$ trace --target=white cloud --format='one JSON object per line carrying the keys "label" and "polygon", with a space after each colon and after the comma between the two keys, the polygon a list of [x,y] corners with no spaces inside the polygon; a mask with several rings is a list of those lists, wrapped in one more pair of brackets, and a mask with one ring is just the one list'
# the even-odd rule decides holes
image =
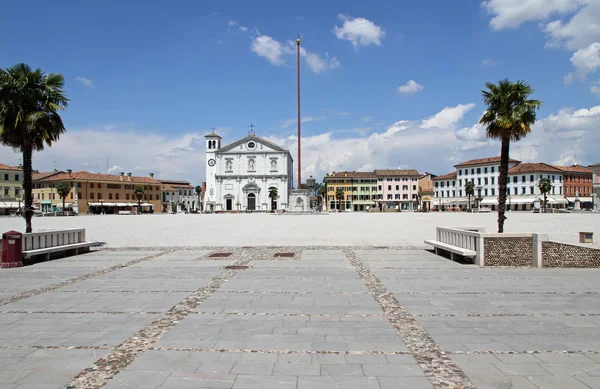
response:
{"label": "white cloud", "polygon": [[108,169],[108,173],[111,174],[117,174],[124,171],[122,167],[117,165],[114,165]]}
{"label": "white cloud", "polygon": [[[301,123],[311,122],[316,121],[321,121],[326,119],[326,117],[315,117],[307,116],[305,117],[301,117]],[[280,128],[284,129],[290,127],[292,124],[297,123],[297,118],[282,121]]]}
{"label": "white cloud", "polygon": [[285,64],[284,55],[291,53],[289,47],[284,45],[280,42],[267,35],[261,35],[256,37],[255,37],[251,45],[251,50],[258,55],[266,59],[274,65],[281,65]]}
{"label": "white cloud", "polygon": [[236,26],[238,23],[237,22],[233,20],[229,20],[228,22],[228,26]]}
{"label": "white cloud", "polygon": [[562,14],[574,11],[583,4],[587,3],[587,0],[487,0],[482,2],[482,7],[493,16],[490,22],[490,26],[497,31],[506,28],[516,28],[528,21],[543,20],[554,14]]}
{"label": "white cloud", "polygon": [[397,88],[397,93],[400,94],[409,95],[420,92],[423,88],[423,86],[419,84],[415,81],[413,80],[409,80],[406,84],[401,86]]}
{"label": "white cloud", "polygon": [[372,121],[372,117],[370,116],[366,116],[362,118],[362,121],[366,123],[370,122]]}
{"label": "white cloud", "polygon": [[460,104],[456,106],[452,107],[448,106],[441,111],[435,115],[422,121],[421,128],[432,128],[436,127],[441,128],[451,128],[461,120],[467,112],[471,110],[475,105],[473,102],[468,104]]}
{"label": "white cloud", "polygon": [[574,53],[570,60],[575,69],[574,72],[570,73],[565,77],[565,80],[568,84],[574,80],[584,80],[588,74],[593,73],[596,69],[600,67],[600,43],[593,43],[586,48],[578,50]]}
{"label": "white cloud", "polygon": [[[310,52],[303,47],[300,47],[300,54],[301,56],[312,71],[316,74],[320,74],[328,70],[334,69],[340,67],[340,63],[335,56],[330,58],[328,53],[325,54],[325,58],[321,58],[321,56],[315,53]],[[291,52],[295,52],[293,51],[296,50],[296,43],[288,40],[288,45]]]}
{"label": "white cloud", "polygon": [[94,83],[91,79],[82,76],[78,76],[74,79],[77,81],[78,81],[84,85],[91,88],[95,88],[96,87]]}
{"label": "white cloud", "polygon": [[237,21],[233,20],[229,20],[228,22],[228,26],[233,27],[237,27],[240,31],[244,32],[248,31],[248,28],[246,26],[240,25]]}
{"label": "white cloud", "polygon": [[367,19],[360,17],[352,19],[344,15],[338,15],[339,18],[344,21],[342,27],[334,26],[334,33],[338,39],[350,41],[356,50],[361,46],[376,45],[381,46],[381,41],[385,34],[385,31],[379,26]]}
{"label": "white cloud", "polygon": [[557,19],[546,24],[544,29],[548,38],[547,46],[552,47],[564,46],[569,50],[575,50],[589,46],[591,44],[600,40],[600,25],[597,20],[600,20],[600,3],[596,0],[581,1],[583,5],[578,10],[570,19],[566,20]]}
{"label": "white cloud", "polygon": [[482,62],[482,63],[484,66],[493,67],[497,66],[497,62],[495,60],[491,59],[484,59]]}
{"label": "white cloud", "polygon": [[600,95],[600,79],[598,80],[592,84],[590,88],[590,92],[596,94]]}

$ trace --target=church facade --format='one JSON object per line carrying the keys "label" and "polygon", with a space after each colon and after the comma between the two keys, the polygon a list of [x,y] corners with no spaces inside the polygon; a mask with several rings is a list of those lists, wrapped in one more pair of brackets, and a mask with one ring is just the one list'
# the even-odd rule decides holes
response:
{"label": "church facade", "polygon": [[206,136],[206,186],[204,210],[208,212],[215,211],[266,211],[271,210],[271,200],[269,196],[269,187],[277,187],[278,196],[275,203],[276,210],[284,210],[288,208],[288,200],[289,192],[293,187],[293,160],[289,151],[252,133],[246,137],[230,144],[222,147],[221,143],[222,137],[213,133]]}

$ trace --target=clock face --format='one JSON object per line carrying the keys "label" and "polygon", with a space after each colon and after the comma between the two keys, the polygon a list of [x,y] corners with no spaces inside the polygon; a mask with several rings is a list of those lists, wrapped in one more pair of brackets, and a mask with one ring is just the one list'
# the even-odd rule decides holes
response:
{"label": "clock face", "polygon": [[211,166],[211,167],[215,165],[216,161],[213,159],[209,159],[208,161],[208,165]]}

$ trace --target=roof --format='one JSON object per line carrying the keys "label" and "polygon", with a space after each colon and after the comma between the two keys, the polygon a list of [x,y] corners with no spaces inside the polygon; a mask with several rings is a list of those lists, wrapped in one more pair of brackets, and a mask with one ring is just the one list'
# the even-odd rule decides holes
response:
{"label": "roof", "polygon": [[[490,164],[496,163],[500,163],[501,156],[496,156],[496,157],[492,157],[476,159],[466,161],[456,165],[453,166],[455,167],[459,167],[472,166]],[[509,158],[509,162],[513,162],[520,163],[520,161],[513,159]]]}
{"label": "roof", "polygon": [[161,187],[162,190],[165,191],[174,191],[174,188],[171,186],[167,184],[163,184]]}
{"label": "roof", "polygon": [[452,179],[456,179],[457,175],[457,173],[456,172],[452,172],[450,173],[432,178],[432,180],[441,180]]}
{"label": "roof", "polygon": [[214,137],[218,137],[216,138],[222,139],[218,134],[214,133],[214,130],[211,134],[205,135],[205,138]]}
{"label": "roof", "polygon": [[599,163],[593,164],[589,166],[590,168],[595,167],[600,167],[600,161]]}
{"label": "roof", "polygon": [[20,167],[16,166],[11,166],[0,163],[0,170],[8,170],[21,171],[24,170]]}
{"label": "roof", "polygon": [[50,172],[33,172],[32,175],[32,180],[35,181],[41,181],[49,178],[55,175],[61,174],[65,174],[64,173],[63,171],[54,171]]}
{"label": "roof", "polygon": [[579,165],[563,166],[554,166],[564,172],[575,173],[592,173],[592,171],[590,168]]}
{"label": "roof", "polygon": [[510,174],[524,173],[541,172],[558,173],[562,174],[563,171],[553,166],[549,165],[545,163],[521,163],[512,168],[507,172]]}
{"label": "roof", "polygon": [[175,188],[194,189],[195,187],[190,184],[190,182],[182,180],[168,180],[160,179],[159,181],[164,184],[173,188]]}
{"label": "roof", "polygon": [[[253,134],[251,134],[241,139],[223,147],[215,151],[215,153],[222,153],[230,150],[236,147],[241,144],[245,143],[251,140],[257,141],[266,145],[277,151],[282,152],[288,153],[291,157],[289,150],[283,148],[265,139],[260,137]],[[259,151],[254,151],[257,153]]]}
{"label": "roof", "polygon": [[100,174],[83,171],[79,172],[73,172],[70,178],[68,173],[63,173],[49,178],[49,181],[81,180],[96,181],[103,181],[126,182],[140,183],[151,184],[161,184],[160,181],[150,177],[132,176],[125,176],[104,174]]}
{"label": "roof", "polygon": [[421,174],[419,178],[420,179],[427,178],[425,177],[430,176],[431,178],[432,179],[437,177],[438,176],[431,173],[427,172],[425,172]]}
{"label": "roof", "polygon": [[375,170],[375,174],[378,176],[419,176],[419,172],[417,170],[413,169],[387,169],[383,170]]}
{"label": "roof", "polygon": [[376,176],[374,172],[359,172],[354,171],[350,172],[334,172],[330,174],[329,173],[324,177],[327,178],[376,178]]}

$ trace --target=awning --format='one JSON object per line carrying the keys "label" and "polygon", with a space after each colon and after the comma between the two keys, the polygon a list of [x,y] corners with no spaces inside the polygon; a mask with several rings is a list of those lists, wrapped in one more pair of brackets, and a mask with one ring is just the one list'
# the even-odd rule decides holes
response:
{"label": "awning", "polygon": [[485,198],[479,203],[482,205],[497,205],[498,203],[498,202],[497,198]]}
{"label": "awning", "polygon": [[507,198],[506,204],[532,204],[536,201],[540,201],[538,197],[517,196],[514,196]]}
{"label": "awning", "polygon": [[[19,203],[17,202],[0,202],[0,208],[5,209],[18,209],[19,207]],[[21,204],[23,204],[22,202]]]}
{"label": "awning", "polygon": [[[592,200],[593,202],[592,197],[578,197],[578,198],[580,202],[590,202],[591,204]],[[574,203],[577,198],[577,197],[566,197],[566,199],[570,202]]]}
{"label": "awning", "polygon": [[[111,202],[92,202],[88,203],[89,206],[98,207],[137,207],[138,205],[137,203],[133,203],[117,202],[119,203]],[[147,203],[141,203],[140,206],[145,207],[153,207],[153,204]]]}
{"label": "awning", "polygon": [[565,198],[547,197],[547,200],[549,204],[557,204],[564,205],[568,204],[568,202]]}
{"label": "awning", "polygon": [[[67,208],[71,208],[73,204],[71,203],[65,203],[65,207]],[[61,204],[60,202],[58,205],[57,203],[57,208],[62,208],[63,206],[62,202]]]}

